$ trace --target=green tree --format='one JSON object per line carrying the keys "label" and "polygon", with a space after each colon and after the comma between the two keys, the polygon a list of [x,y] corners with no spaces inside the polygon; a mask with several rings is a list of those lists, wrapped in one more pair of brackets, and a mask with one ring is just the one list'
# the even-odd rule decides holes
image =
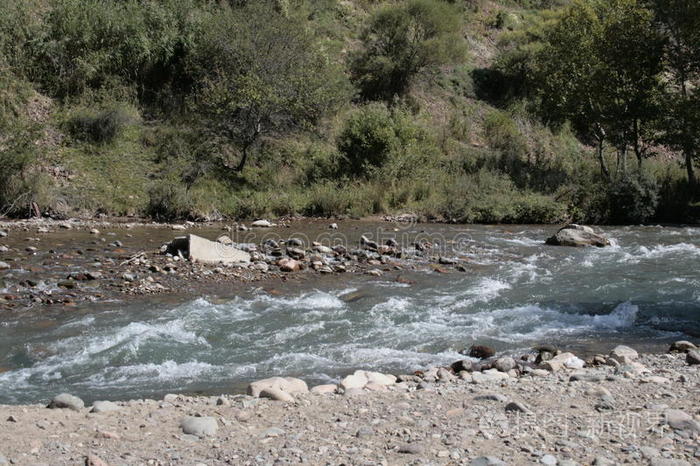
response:
{"label": "green tree", "polygon": [[388,99],[404,93],[414,75],[427,68],[457,61],[464,56],[464,41],[459,32],[460,27],[459,12],[454,6],[440,0],[410,0],[404,4],[383,7],[371,18],[370,23],[362,35],[363,49],[353,57],[351,65],[354,80],[360,88],[363,97],[370,99]]}
{"label": "green tree", "polygon": [[318,46],[305,21],[276,7],[276,2],[249,2],[244,6],[234,9],[223,7],[211,25],[207,35],[200,45],[194,64],[203,84],[198,91],[194,101],[196,109],[205,119],[213,136],[233,145],[237,151],[239,160],[234,169],[239,172],[244,168],[251,153],[264,136],[282,136],[294,130],[310,128],[331,109],[349,98],[349,86],[346,78]]}
{"label": "green tree", "polygon": [[641,170],[643,158],[649,155],[650,143],[653,139],[652,124],[658,117],[662,67],[661,56],[663,42],[652,22],[651,12],[638,0],[595,0],[575,2],[547,34],[544,47],[538,55],[539,89],[543,113],[555,121],[570,120],[583,135],[596,141],[598,158],[602,173],[609,178],[610,174],[604,155],[605,142],[612,142],[618,150],[618,169],[626,172],[626,152],[631,146]]}
{"label": "green tree", "polygon": [[700,2],[693,0],[650,0],[649,2],[655,13],[655,21],[660,31],[666,39],[664,50],[664,64],[669,77],[664,103],[664,117],[662,121],[663,141],[672,147],[682,151],[684,155],[688,181],[693,189],[697,183],[693,162],[698,156],[697,148],[700,144],[700,92],[696,89],[700,78]]}

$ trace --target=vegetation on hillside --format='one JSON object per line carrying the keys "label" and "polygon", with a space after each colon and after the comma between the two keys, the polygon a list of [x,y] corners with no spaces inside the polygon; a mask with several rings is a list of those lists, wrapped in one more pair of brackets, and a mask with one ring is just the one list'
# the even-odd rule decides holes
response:
{"label": "vegetation on hillside", "polygon": [[700,151],[700,6],[692,0],[234,0],[0,0],[0,215],[146,215],[158,219],[214,219],[276,215],[366,215],[409,211],[434,219],[459,222],[562,222],[617,223],[697,221],[698,171]]}

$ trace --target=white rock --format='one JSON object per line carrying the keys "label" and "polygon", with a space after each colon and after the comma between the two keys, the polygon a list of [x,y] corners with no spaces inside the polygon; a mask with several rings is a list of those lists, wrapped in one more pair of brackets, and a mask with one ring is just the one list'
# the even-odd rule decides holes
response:
{"label": "white rock", "polygon": [[348,376],[341,380],[339,386],[342,390],[346,392],[352,389],[361,389],[365,387],[369,381],[367,377],[362,373],[364,371],[356,371],[356,373]]}
{"label": "white rock", "polygon": [[498,382],[509,378],[508,375],[495,369],[491,369],[481,372],[472,372],[472,382],[476,384],[491,383]]}
{"label": "white rock", "polygon": [[95,401],[90,412],[93,413],[101,413],[117,411],[120,409],[120,406],[110,401]]}
{"label": "white rock", "polygon": [[310,392],[314,394],[323,395],[335,393],[338,387],[337,385],[333,384],[325,384],[321,385],[315,386],[310,389]]}
{"label": "white rock", "polygon": [[261,220],[257,220],[251,223],[251,226],[254,227],[265,228],[272,227],[273,225],[270,221],[262,219]]}
{"label": "white rock", "polygon": [[274,377],[253,382],[247,387],[247,394],[256,397],[260,397],[261,390],[268,389],[277,389],[292,395],[300,393],[308,393],[308,386],[303,380],[290,377]]}
{"label": "white rock", "polygon": [[268,398],[273,400],[291,403],[295,401],[294,397],[290,394],[278,388],[265,388],[260,391],[259,398]]}
{"label": "white rock", "polygon": [[65,408],[70,409],[76,411],[80,411],[84,406],[84,402],[79,398],[75,396],[65,393],[55,396],[47,407],[52,408]]}
{"label": "white rock", "polygon": [[674,429],[679,430],[687,430],[696,432],[700,432],[700,423],[692,418],[693,417],[683,411],[676,409],[670,409],[665,411],[665,420],[668,425]]}
{"label": "white rock", "polygon": [[199,437],[214,436],[218,429],[218,425],[216,419],[212,417],[197,417],[189,416],[182,419],[181,424],[182,429],[185,434],[194,435]]}
{"label": "white rock", "polygon": [[391,385],[396,383],[396,377],[390,374],[385,374],[377,372],[358,370],[353,374],[363,376],[367,379],[368,383],[375,383],[381,385]]}
{"label": "white rock", "polygon": [[637,351],[627,346],[623,345],[619,345],[613,349],[610,354],[610,358],[622,364],[627,364],[637,359],[638,355]]}
{"label": "white rock", "polygon": [[558,355],[547,361],[542,364],[543,367],[549,371],[556,372],[565,368],[566,368],[566,363],[573,359],[578,359],[574,354],[569,352],[565,352]]}

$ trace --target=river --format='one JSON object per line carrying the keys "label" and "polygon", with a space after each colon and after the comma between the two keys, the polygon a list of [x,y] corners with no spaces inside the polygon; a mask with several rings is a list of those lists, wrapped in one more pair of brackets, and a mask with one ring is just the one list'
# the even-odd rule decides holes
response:
{"label": "river", "polygon": [[[458,351],[475,343],[491,345],[501,351],[522,351],[538,343],[552,343],[585,355],[607,350],[621,342],[641,350],[660,351],[672,340],[700,338],[700,229],[687,227],[610,227],[602,229],[615,245],[607,248],[569,248],[544,245],[544,239],[557,228],[536,226],[483,226],[401,225],[394,234],[423,235],[465,263],[466,271],[446,273],[425,270],[385,272],[381,278],[347,274],[328,277],[312,275],[306,280],[275,284],[274,289],[248,285],[174,297],[152,297],[97,303],[58,312],[7,313],[0,321],[0,404],[41,402],[60,392],[70,392],[87,400],[156,397],[173,392],[218,394],[242,391],[248,381],[275,375],[301,376],[310,382],[329,382],[357,368],[373,369],[404,373],[460,359]],[[352,226],[353,241],[362,231],[386,227],[367,223]],[[320,229],[303,233],[319,234]]]}

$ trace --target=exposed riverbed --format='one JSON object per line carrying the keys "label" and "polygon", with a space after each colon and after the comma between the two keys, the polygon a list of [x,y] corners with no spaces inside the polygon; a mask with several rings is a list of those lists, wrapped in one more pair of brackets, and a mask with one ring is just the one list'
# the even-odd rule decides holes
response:
{"label": "exposed riverbed", "polygon": [[[0,312],[0,403],[38,402],[65,390],[88,400],[141,398],[176,392],[215,394],[240,391],[248,381],[274,375],[302,376],[311,382],[331,381],[357,368],[405,372],[460,359],[457,351],[476,342],[494,346],[499,350],[520,350],[541,342],[554,343],[582,354],[606,351],[621,342],[647,352],[665,348],[670,341],[700,336],[700,228],[632,227],[602,229],[615,244],[607,248],[574,248],[547,246],[543,242],[557,227],[523,226],[462,226],[345,222],[331,233],[325,221],[237,234],[233,241],[260,243],[264,235],[356,244],[360,235],[395,238],[404,246],[421,238],[433,242],[436,255],[458,260],[465,270],[443,270],[418,262],[407,262],[405,267],[384,264],[382,277],[353,274],[322,275],[309,271],[294,273],[291,280],[272,279],[262,282],[191,283],[165,294],[133,298],[105,292],[95,303],[78,302],[76,306],[29,306]],[[101,244],[86,231],[59,231],[42,235],[16,230],[0,242],[11,247],[0,260],[32,243],[39,250],[11,263],[12,269],[2,272],[7,293],[21,277],[65,276],[65,270],[50,264],[48,249],[67,254],[69,250],[93,248],[96,253],[80,254],[82,262],[71,265],[76,271],[90,266],[93,254],[110,255],[108,243],[119,240],[126,254],[155,249],[178,233],[166,229],[138,228],[127,231],[118,229]],[[212,239],[222,232],[220,226],[196,231]],[[40,236],[37,242],[26,242],[26,237]]]}

